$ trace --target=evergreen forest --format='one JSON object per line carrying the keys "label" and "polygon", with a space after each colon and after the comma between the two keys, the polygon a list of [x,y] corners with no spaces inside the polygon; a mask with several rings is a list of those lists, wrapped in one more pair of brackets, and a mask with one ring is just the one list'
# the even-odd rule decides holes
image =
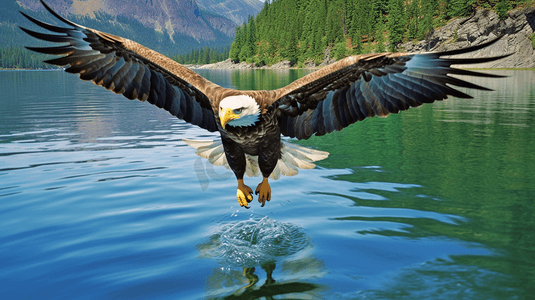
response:
{"label": "evergreen forest", "polygon": [[207,64],[219,62],[228,59],[229,55],[229,47],[213,48],[207,47],[203,49],[190,50],[190,52],[183,54],[178,54],[171,56],[171,58],[181,64]]}
{"label": "evergreen forest", "polygon": [[248,22],[238,27],[235,38],[231,46],[229,56],[235,62],[245,61],[260,66],[273,64],[286,59],[300,67],[311,62],[318,64],[322,63],[325,57],[326,49],[330,50],[328,57],[338,59],[350,55],[374,52],[397,51],[401,43],[425,39],[435,28],[443,26],[451,19],[468,16],[475,13],[476,9],[494,9],[501,18],[505,18],[508,11],[519,6],[533,5],[533,0],[508,1],[504,0],[278,0],[274,1],[266,0],[263,9],[256,17],[249,16]]}

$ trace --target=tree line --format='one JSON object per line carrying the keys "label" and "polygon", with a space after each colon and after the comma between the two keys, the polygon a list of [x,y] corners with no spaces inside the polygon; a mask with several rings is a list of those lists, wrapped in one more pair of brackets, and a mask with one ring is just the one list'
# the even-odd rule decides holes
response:
{"label": "tree line", "polygon": [[[22,48],[13,46],[15,47],[4,48],[0,48],[0,68],[13,69],[34,69],[57,68],[56,66],[50,65],[42,61],[54,58],[54,56],[36,53]],[[228,59],[229,55],[229,47],[213,48],[206,47],[202,49],[191,50],[190,52],[183,54],[175,54],[170,58],[182,64],[206,64],[218,62]]]}
{"label": "tree line", "polygon": [[183,54],[178,54],[171,56],[171,58],[181,64],[207,64],[219,62],[228,59],[229,55],[229,47],[213,48],[205,47],[207,48],[193,50],[187,53]]}
{"label": "tree line", "polygon": [[[50,65],[42,61],[54,58],[54,56],[37,53],[18,47],[10,47],[8,48],[0,48],[0,68],[13,69],[34,69],[57,68],[56,66]],[[229,47],[215,48],[205,47],[207,48],[193,50],[184,54],[175,54],[170,58],[182,64],[206,64],[218,62],[228,59],[229,55]]]}
{"label": "tree line", "polygon": [[260,13],[255,17],[250,16],[248,22],[238,27],[230,49],[230,58],[235,62],[245,61],[259,65],[273,64],[282,60],[288,60],[299,66],[307,62],[322,63],[326,49],[331,49],[330,58],[338,59],[350,55],[374,52],[397,51],[401,42],[424,39],[433,29],[444,25],[452,18],[465,16],[475,13],[476,8],[488,8],[496,10],[501,19],[506,16],[507,11],[520,5],[533,2],[532,0],[509,1],[505,0],[278,0],[274,1],[266,0]]}
{"label": "tree line", "polygon": [[11,47],[7,48],[0,48],[0,68],[17,69],[29,69],[52,68],[56,68],[51,66],[44,63],[43,61],[52,58],[51,56],[43,54],[35,53],[25,49],[18,47]]}

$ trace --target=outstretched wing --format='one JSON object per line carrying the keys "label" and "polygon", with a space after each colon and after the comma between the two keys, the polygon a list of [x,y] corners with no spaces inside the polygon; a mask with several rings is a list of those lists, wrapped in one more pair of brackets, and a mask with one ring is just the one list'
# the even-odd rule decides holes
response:
{"label": "outstretched wing", "polygon": [[85,27],[66,20],[53,11],[45,2],[41,0],[46,9],[69,27],[59,27],[39,21],[21,12],[28,19],[42,28],[57,34],[39,33],[20,27],[24,32],[36,38],[51,42],[67,44],[56,47],[46,47],[42,48],[26,47],[30,50],[42,53],[66,56],[46,61],[48,63],[60,66],[69,66],[64,70],[71,73],[78,73],[83,80],[91,80],[96,84],[104,87],[131,100],[136,99],[148,102],[166,110],[177,117],[212,132],[217,131],[216,123],[210,100],[205,93],[206,90],[217,86],[190,70],[168,58],[152,50],[142,46],[130,40]]}
{"label": "outstretched wing", "polygon": [[462,98],[472,98],[448,85],[484,90],[488,89],[447,75],[454,74],[484,77],[503,77],[501,76],[453,68],[451,64],[472,64],[493,61],[507,56],[462,59],[458,58],[441,58],[442,56],[460,54],[476,50],[494,43],[496,39],[487,43],[463,49],[451,51],[419,54],[399,53],[391,53],[371,54],[349,57],[306,76],[277,91],[278,96],[275,100],[283,114],[280,123],[282,135],[306,140],[313,135],[320,135],[341,130],[351,124],[369,117],[384,116],[435,101],[445,99],[450,95]]}

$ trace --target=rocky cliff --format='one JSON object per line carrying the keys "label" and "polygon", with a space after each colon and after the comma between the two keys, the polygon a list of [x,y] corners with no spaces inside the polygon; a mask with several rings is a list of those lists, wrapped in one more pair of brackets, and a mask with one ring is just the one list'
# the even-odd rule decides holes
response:
{"label": "rocky cliff", "polygon": [[[495,12],[488,10],[479,10],[472,16],[453,20],[445,26],[432,32],[427,39],[416,43],[409,42],[401,45],[406,51],[415,52],[452,50],[478,44],[498,36],[503,36],[500,40],[491,46],[465,55],[460,55],[456,57],[477,57],[494,56],[509,53],[514,53],[513,55],[495,62],[473,65],[466,67],[489,68],[535,68],[535,51],[530,38],[534,33],[535,25],[535,6],[510,12],[505,19],[501,20]],[[460,65],[456,67],[465,67]]]}

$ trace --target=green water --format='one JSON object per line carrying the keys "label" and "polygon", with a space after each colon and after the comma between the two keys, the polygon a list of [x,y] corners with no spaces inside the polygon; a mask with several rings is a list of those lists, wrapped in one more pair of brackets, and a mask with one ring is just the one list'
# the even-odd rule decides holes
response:
{"label": "green water", "polygon": [[[494,88],[497,92],[468,91],[475,98],[467,100],[455,99],[422,107],[383,119],[368,120],[337,133],[322,137],[316,137],[301,144],[318,147],[331,153],[330,159],[319,165],[331,168],[351,167],[356,172],[338,178],[358,182],[377,181],[417,183],[423,187],[415,192],[424,194],[428,197],[407,197],[412,191],[390,195],[387,203],[354,199],[356,205],[405,208],[451,214],[467,218],[462,226],[421,219],[408,220],[404,217],[403,222],[412,225],[405,234],[385,230],[372,232],[380,235],[417,237],[444,236],[465,241],[480,243],[497,250],[501,255],[488,257],[474,256],[452,256],[454,263],[479,266],[494,271],[511,275],[511,285],[527,288],[526,295],[535,295],[535,101],[535,73],[530,71],[502,72],[512,77],[499,80],[480,79],[473,82]],[[377,166],[383,171],[372,175],[359,172],[360,166]],[[385,221],[398,222],[401,218],[381,218]],[[347,217],[348,220],[361,220],[363,217]]]}

